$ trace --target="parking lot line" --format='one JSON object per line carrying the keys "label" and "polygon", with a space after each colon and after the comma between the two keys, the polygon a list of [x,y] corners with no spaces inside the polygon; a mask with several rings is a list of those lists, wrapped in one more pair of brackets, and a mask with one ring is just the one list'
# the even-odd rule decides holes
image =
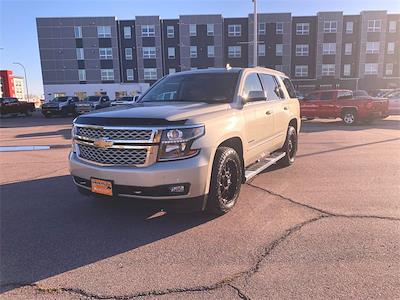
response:
{"label": "parking lot line", "polygon": [[0,147],[0,152],[9,152],[24,151],[28,151],[45,150],[49,150],[50,148],[50,146],[2,146],[4,147]]}

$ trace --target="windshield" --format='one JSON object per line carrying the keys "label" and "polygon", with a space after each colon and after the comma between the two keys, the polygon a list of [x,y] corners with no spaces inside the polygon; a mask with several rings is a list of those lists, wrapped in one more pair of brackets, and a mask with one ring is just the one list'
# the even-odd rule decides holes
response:
{"label": "windshield", "polygon": [[50,101],[52,102],[66,102],[68,99],[68,97],[56,97],[52,100]]}
{"label": "windshield", "polygon": [[83,100],[85,101],[96,102],[100,101],[100,96],[90,96],[88,97],[87,97]]}
{"label": "windshield", "polygon": [[196,73],[194,74],[180,74],[169,76],[162,80],[146,94],[141,98],[139,102],[164,101],[204,102],[211,103],[227,103],[232,102],[236,86],[239,73]]}
{"label": "windshield", "polygon": [[125,96],[120,98],[116,101],[134,101],[134,97],[129,96]]}

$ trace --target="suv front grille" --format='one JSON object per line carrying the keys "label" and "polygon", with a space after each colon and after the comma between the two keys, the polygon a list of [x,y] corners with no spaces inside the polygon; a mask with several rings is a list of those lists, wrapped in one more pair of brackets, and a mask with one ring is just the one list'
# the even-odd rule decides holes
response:
{"label": "suv front grille", "polygon": [[142,165],[146,163],[147,153],[147,149],[124,149],[112,148],[104,149],[95,147],[95,146],[79,144],[79,157],[91,161],[102,164],[109,165]]}
{"label": "suv front grille", "polygon": [[121,129],[106,129],[86,127],[77,127],[77,135],[85,138],[94,139],[106,138],[110,140],[148,141],[151,141],[153,130],[137,129],[133,130]]}

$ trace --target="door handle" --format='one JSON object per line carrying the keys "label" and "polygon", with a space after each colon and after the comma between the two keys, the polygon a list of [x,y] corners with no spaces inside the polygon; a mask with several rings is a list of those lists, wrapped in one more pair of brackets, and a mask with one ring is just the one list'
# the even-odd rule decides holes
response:
{"label": "door handle", "polygon": [[285,105],[284,110],[288,110],[288,107],[286,106]]}
{"label": "door handle", "polygon": [[264,113],[267,115],[271,115],[272,113],[273,112],[269,110]]}

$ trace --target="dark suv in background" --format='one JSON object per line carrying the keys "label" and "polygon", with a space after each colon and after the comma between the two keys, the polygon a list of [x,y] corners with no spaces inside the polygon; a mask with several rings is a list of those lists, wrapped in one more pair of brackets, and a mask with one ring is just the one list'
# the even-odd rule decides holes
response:
{"label": "dark suv in background", "polygon": [[76,114],[76,103],[79,102],[79,98],[74,96],[63,96],[59,97],[56,97],[52,100],[42,105],[42,113],[46,118],[50,118],[54,115],[59,115],[63,116],[74,115]]}

